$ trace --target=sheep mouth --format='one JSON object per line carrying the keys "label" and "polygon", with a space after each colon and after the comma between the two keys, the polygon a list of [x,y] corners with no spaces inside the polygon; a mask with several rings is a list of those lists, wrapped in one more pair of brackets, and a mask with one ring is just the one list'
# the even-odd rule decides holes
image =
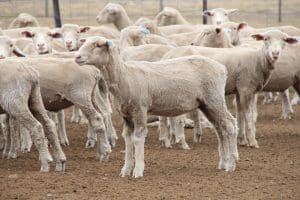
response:
{"label": "sheep mouth", "polygon": [[86,61],[78,59],[75,59],[75,62],[80,65],[84,65],[86,62]]}

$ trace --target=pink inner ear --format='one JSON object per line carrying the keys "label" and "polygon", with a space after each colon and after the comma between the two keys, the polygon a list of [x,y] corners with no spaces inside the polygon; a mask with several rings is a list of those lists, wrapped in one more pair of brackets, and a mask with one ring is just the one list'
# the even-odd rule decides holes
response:
{"label": "pink inner ear", "polygon": [[259,41],[259,40],[263,40],[264,38],[265,37],[259,34],[254,34],[252,35],[251,36],[251,37]]}
{"label": "pink inner ear", "polygon": [[33,34],[28,31],[24,31],[23,33],[22,31],[22,35],[26,37],[29,37],[30,38],[34,36],[34,34]]}
{"label": "pink inner ear", "polygon": [[245,28],[247,25],[246,23],[240,23],[238,26],[238,30]]}
{"label": "pink inner ear", "polygon": [[289,37],[285,39],[284,40],[284,41],[290,44],[293,44],[298,42],[299,41],[295,38],[293,37]]}
{"label": "pink inner ear", "polygon": [[81,34],[82,33],[87,31],[90,30],[90,27],[84,27],[80,29]]}

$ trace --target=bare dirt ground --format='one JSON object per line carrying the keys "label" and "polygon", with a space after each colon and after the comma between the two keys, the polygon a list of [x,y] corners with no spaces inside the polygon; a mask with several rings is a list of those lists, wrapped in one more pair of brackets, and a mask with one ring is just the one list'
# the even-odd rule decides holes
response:
{"label": "bare dirt ground", "polygon": [[[177,145],[170,149],[164,149],[159,142],[156,128],[150,128],[146,142],[145,158],[146,166],[143,179],[121,178],[118,175],[122,167],[124,143],[121,137],[108,162],[100,163],[95,160],[95,150],[84,148],[87,129],[85,125],[66,124],[71,144],[64,148],[68,159],[66,173],[53,173],[54,165],[50,173],[42,173],[38,172],[40,165],[36,151],[26,154],[21,154],[17,160],[0,159],[0,200],[13,199],[125,199],[300,199],[300,106],[295,107],[296,114],[292,120],[279,120],[281,109],[280,104],[276,105],[259,106],[259,117],[257,127],[257,137],[260,145],[260,149],[252,149],[244,147],[239,148],[241,158],[234,173],[227,173],[216,169],[218,157],[216,136],[209,130],[205,130],[202,144],[198,145],[192,143],[192,131],[186,129],[187,139],[192,149],[188,151],[181,150]],[[121,121],[116,115],[114,119],[119,135],[121,131]]]}

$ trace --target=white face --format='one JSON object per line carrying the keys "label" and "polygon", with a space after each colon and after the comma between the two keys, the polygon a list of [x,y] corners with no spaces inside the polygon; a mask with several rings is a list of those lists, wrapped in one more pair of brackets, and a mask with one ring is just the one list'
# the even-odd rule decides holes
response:
{"label": "white face", "polygon": [[251,36],[257,40],[262,40],[264,41],[266,53],[269,60],[269,61],[273,62],[277,61],[280,57],[284,48],[286,43],[291,44],[296,43],[298,42],[296,38],[291,37],[284,33],[280,31],[274,30],[259,34],[254,34]]}
{"label": "white face", "polygon": [[52,52],[52,48],[51,43],[52,39],[55,38],[59,37],[62,35],[59,33],[51,33],[50,30],[48,31],[34,31],[30,32],[28,31],[24,31],[23,34],[24,35],[27,37],[32,38],[33,43],[36,50],[39,54],[44,54]]}
{"label": "white face", "polygon": [[93,65],[105,65],[108,63],[109,59],[108,49],[112,44],[111,42],[106,39],[105,38],[96,36],[97,37],[92,37],[88,39],[87,40],[80,48],[76,54],[75,61],[77,63],[80,65],[88,64]]}
{"label": "white face", "polygon": [[230,21],[229,16],[232,13],[238,10],[236,9],[230,9],[216,8],[216,9],[205,11],[204,14],[211,17],[212,23],[214,25],[221,25],[222,23]]}

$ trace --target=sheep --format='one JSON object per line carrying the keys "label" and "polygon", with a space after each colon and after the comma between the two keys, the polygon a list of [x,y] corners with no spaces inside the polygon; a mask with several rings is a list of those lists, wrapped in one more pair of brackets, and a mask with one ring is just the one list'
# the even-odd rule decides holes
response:
{"label": "sheep", "polygon": [[[51,144],[54,148],[56,163],[56,171],[64,171],[66,157],[59,144],[57,135],[53,121],[48,117],[42,101],[40,90],[40,86],[39,75],[37,71],[21,62],[15,59],[13,60],[2,60],[0,63],[0,89],[1,93],[0,98],[0,114],[7,113],[10,117],[10,121],[17,121],[31,133],[35,145],[39,153],[39,158],[41,162],[41,167],[40,171],[44,172],[48,172],[50,168],[49,163],[53,160],[48,150],[47,143],[44,132],[44,130]],[[4,156],[6,156],[7,152],[8,140],[5,141]],[[8,156],[15,157],[14,152],[9,151]],[[6,138],[9,139],[8,135]]]}
{"label": "sheep", "polygon": [[33,16],[27,13],[20,13],[11,23],[8,28],[11,29],[15,28],[32,27],[39,27],[39,24],[36,18]]}
{"label": "sheep", "polygon": [[121,49],[124,49],[129,46],[137,46],[147,44],[161,44],[165,45],[178,46],[173,41],[169,40],[166,38],[154,34],[150,34],[150,31],[147,29],[143,27],[135,26],[131,26],[124,28],[121,32],[120,41],[119,45]]}
{"label": "sheep", "polygon": [[154,20],[155,23],[159,26],[164,26],[180,24],[184,24],[185,25],[190,23],[188,22],[187,22],[178,10],[174,8],[168,7],[164,7],[162,11],[159,13],[157,15]]}
{"label": "sheep", "polygon": [[235,46],[240,45],[241,43],[239,34],[241,30],[242,30],[247,27],[247,23],[243,22],[238,23],[234,22],[225,22],[221,24],[220,27],[229,34],[231,41],[232,45]]}
{"label": "sheep", "polygon": [[25,37],[30,38],[32,38],[33,43],[26,46],[23,50],[23,52],[31,55],[44,54],[52,53],[53,49],[50,41],[54,38],[58,38],[62,37],[61,33],[57,32],[50,32],[52,31],[48,28],[42,28],[38,27],[40,28],[34,28],[33,30],[29,31],[23,31],[22,33]]}
{"label": "sheep", "polygon": [[114,3],[108,3],[99,13],[96,18],[97,22],[100,24],[102,24],[113,23],[119,31],[128,26],[131,25],[131,22],[124,8],[120,4]]}
{"label": "sheep", "polygon": [[240,32],[240,37],[244,38],[248,37],[252,34],[259,32],[263,32],[276,29],[288,34],[288,35],[293,36],[299,36],[300,34],[300,29],[297,28],[293,26],[280,26],[274,27],[256,28],[252,27],[248,25],[247,27]]}
{"label": "sheep", "polygon": [[228,171],[233,171],[235,168],[235,162],[238,158],[237,143],[237,132],[236,121],[227,109],[225,102],[225,86],[227,75],[226,68],[222,65],[208,58],[197,56],[189,57],[157,62],[135,62],[137,61],[124,62],[119,55],[117,49],[112,42],[102,37],[94,37],[88,39],[78,51],[75,61],[80,64],[92,64],[102,71],[104,65],[109,77],[109,88],[115,99],[125,122],[125,127],[123,133],[125,140],[126,151],[125,156],[125,162],[120,174],[123,177],[132,174],[134,178],[143,177],[144,165],[144,144],[147,133],[147,113],[162,116],[174,116],[179,115],[197,108],[202,109],[217,129],[219,144],[219,151],[220,159],[218,168]]}
{"label": "sheep", "polygon": [[237,111],[239,130],[238,140],[240,145],[246,145],[257,148],[259,147],[255,137],[255,112],[251,109],[255,106],[254,97],[255,93],[262,90],[266,85],[269,80],[273,70],[277,64],[284,46],[284,43],[292,44],[297,42],[297,40],[278,30],[273,30],[251,36],[257,40],[264,40],[264,44],[261,48],[257,49],[241,47],[221,49],[223,48],[193,47],[179,47],[171,51],[164,56],[165,59],[169,58],[173,58],[190,55],[202,55],[213,59],[225,65],[228,71],[228,77],[226,87],[226,94],[236,94],[237,100]]}
{"label": "sheep", "polygon": [[[108,124],[107,117],[110,117],[111,110],[106,89],[105,83],[99,70],[91,66],[86,66],[80,67],[71,59],[44,58],[40,57],[38,58],[28,58],[20,60],[24,64],[29,65],[39,72],[40,76],[41,93],[44,104],[47,110],[56,112],[74,105],[78,106],[86,116],[89,122],[89,127],[96,133],[98,142],[97,147],[97,158],[101,160],[108,159],[109,154],[111,151],[111,147],[108,140],[114,139],[112,135],[110,127],[113,124]],[[95,138],[89,138],[88,142],[93,142]],[[103,94],[100,93],[99,87],[102,87]]]}
{"label": "sheep", "polygon": [[14,43],[9,37],[5,36],[0,36],[0,59],[3,59],[7,57],[11,57],[11,56],[15,55],[19,57],[25,57],[25,55]]}
{"label": "sheep", "polygon": [[160,29],[154,21],[146,18],[141,18],[137,20],[134,25],[136,26],[140,26],[145,28],[148,29],[151,34],[157,34],[155,35],[165,36],[160,30]]}
{"label": "sheep", "polygon": [[219,27],[212,25],[205,25],[207,26],[203,26],[201,30],[200,29],[196,31],[186,33],[176,34],[169,36],[168,38],[172,40],[179,46],[184,46],[193,44],[199,46],[199,45],[203,46],[207,45],[211,45],[212,47],[222,45],[226,43],[227,43],[227,46],[232,46],[230,43],[230,39],[227,34],[226,32],[225,32]]}
{"label": "sheep", "polygon": [[[96,21],[100,24],[104,24],[113,23],[118,30],[120,31],[125,28],[131,25],[132,25],[132,23],[128,16],[128,15],[122,5],[115,3],[108,3],[99,13],[96,18]],[[159,27],[159,31],[160,35],[168,35],[177,33],[181,33],[185,32],[194,31],[198,26],[187,24],[182,24],[178,25],[179,24],[175,25]],[[143,19],[137,21],[138,24],[142,21],[146,21]],[[154,25],[155,24],[157,22],[153,21]]]}
{"label": "sheep", "polygon": [[229,9],[219,8],[215,8],[215,9],[203,11],[203,15],[211,17],[212,24],[215,25],[221,25],[222,23],[230,21],[229,16],[230,15],[239,10],[237,9]]}

